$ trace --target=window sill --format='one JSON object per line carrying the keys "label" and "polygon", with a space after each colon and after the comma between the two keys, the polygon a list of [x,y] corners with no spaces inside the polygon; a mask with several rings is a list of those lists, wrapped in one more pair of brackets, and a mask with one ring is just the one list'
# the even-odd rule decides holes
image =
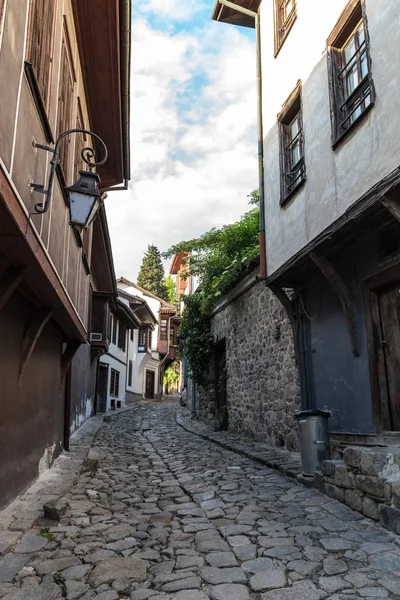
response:
{"label": "window sill", "polygon": [[339,136],[333,141],[332,146],[332,150],[336,150],[337,148],[348,135],[363,121],[366,116],[375,105],[375,100],[370,103],[370,104],[358,118]]}
{"label": "window sill", "polygon": [[294,198],[294,197],[306,183],[307,178],[305,175],[303,178],[289,194],[285,196],[281,197],[280,204],[281,208],[282,207],[287,204],[290,200]]}

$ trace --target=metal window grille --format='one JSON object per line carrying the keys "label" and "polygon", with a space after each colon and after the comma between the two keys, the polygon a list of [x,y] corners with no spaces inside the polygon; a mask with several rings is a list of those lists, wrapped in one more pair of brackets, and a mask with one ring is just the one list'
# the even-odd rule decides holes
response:
{"label": "metal window grille", "polygon": [[165,341],[167,340],[168,330],[168,320],[166,319],[161,319],[160,324],[160,339],[161,341]]}
{"label": "metal window grille", "polygon": [[117,370],[113,369],[111,369],[110,384],[110,396],[118,398],[119,396],[119,382],[120,374]]}
{"label": "metal window grille", "polygon": [[147,339],[147,330],[144,328],[139,330],[138,349],[138,350],[142,352],[146,351],[147,347],[146,349],[147,343],[146,345]]}
{"label": "metal window grille", "polygon": [[279,118],[280,124],[281,146],[281,202],[287,199],[305,179],[304,141],[300,95],[300,90],[296,89],[292,96],[288,101],[288,106],[284,113]]}
{"label": "metal window grille", "polygon": [[276,30],[275,41],[275,50],[278,51],[295,20],[297,15],[297,11],[296,0],[275,0],[277,4],[275,9],[276,15],[276,22],[275,26]]}
{"label": "metal window grille", "polygon": [[367,49],[365,37],[364,24],[361,22],[341,51],[343,67],[337,74],[339,87],[342,91],[344,100],[339,109],[341,114],[341,127],[345,130],[364,112],[371,102],[371,93],[369,81],[369,72],[367,56]]}

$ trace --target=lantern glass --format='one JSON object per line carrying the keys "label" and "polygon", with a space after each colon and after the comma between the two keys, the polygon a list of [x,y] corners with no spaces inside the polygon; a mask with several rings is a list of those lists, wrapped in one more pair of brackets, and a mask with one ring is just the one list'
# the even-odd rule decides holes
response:
{"label": "lantern glass", "polygon": [[97,174],[89,172],[80,171],[80,179],[74,185],[70,186],[67,190],[69,198],[70,224],[80,228],[87,228],[93,220],[102,203],[101,197],[97,185],[100,180]]}

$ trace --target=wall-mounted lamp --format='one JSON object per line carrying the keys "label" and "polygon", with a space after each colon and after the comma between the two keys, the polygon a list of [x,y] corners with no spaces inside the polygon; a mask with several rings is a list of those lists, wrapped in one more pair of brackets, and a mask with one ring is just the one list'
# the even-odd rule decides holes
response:
{"label": "wall-mounted lamp", "polygon": [[100,192],[98,186],[100,179],[99,175],[93,171],[94,168],[102,166],[106,161],[108,157],[107,147],[101,138],[96,134],[90,131],[81,129],[72,129],[61,134],[56,143],[54,148],[34,143],[35,148],[44,150],[52,154],[51,165],[47,189],[42,184],[30,184],[34,191],[44,194],[46,198],[44,202],[35,204],[35,213],[40,214],[46,213],[49,208],[51,201],[55,175],[57,165],[59,161],[59,150],[61,142],[65,137],[74,133],[81,133],[89,135],[95,138],[102,144],[104,151],[104,157],[101,161],[97,162],[92,161],[96,154],[94,149],[90,147],[85,147],[81,152],[82,159],[89,167],[89,171],[80,171],[80,177],[78,181],[66,189],[68,195],[70,219],[70,225],[80,228],[87,228],[93,220],[97,212],[102,205],[104,196]]}

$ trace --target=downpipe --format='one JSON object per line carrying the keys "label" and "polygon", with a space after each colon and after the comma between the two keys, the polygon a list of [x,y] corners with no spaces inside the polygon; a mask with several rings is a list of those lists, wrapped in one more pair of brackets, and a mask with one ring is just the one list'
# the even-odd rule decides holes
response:
{"label": "downpipe", "polygon": [[258,141],[258,170],[259,186],[260,208],[260,231],[259,235],[260,257],[260,269],[256,279],[260,281],[266,280],[267,276],[266,242],[265,231],[265,191],[264,168],[264,145],[263,124],[262,101],[263,97],[262,74],[261,37],[261,29],[260,16],[259,12],[252,11],[237,5],[229,0],[218,0],[219,4],[251,17],[255,19],[256,41],[257,82],[257,119]]}

